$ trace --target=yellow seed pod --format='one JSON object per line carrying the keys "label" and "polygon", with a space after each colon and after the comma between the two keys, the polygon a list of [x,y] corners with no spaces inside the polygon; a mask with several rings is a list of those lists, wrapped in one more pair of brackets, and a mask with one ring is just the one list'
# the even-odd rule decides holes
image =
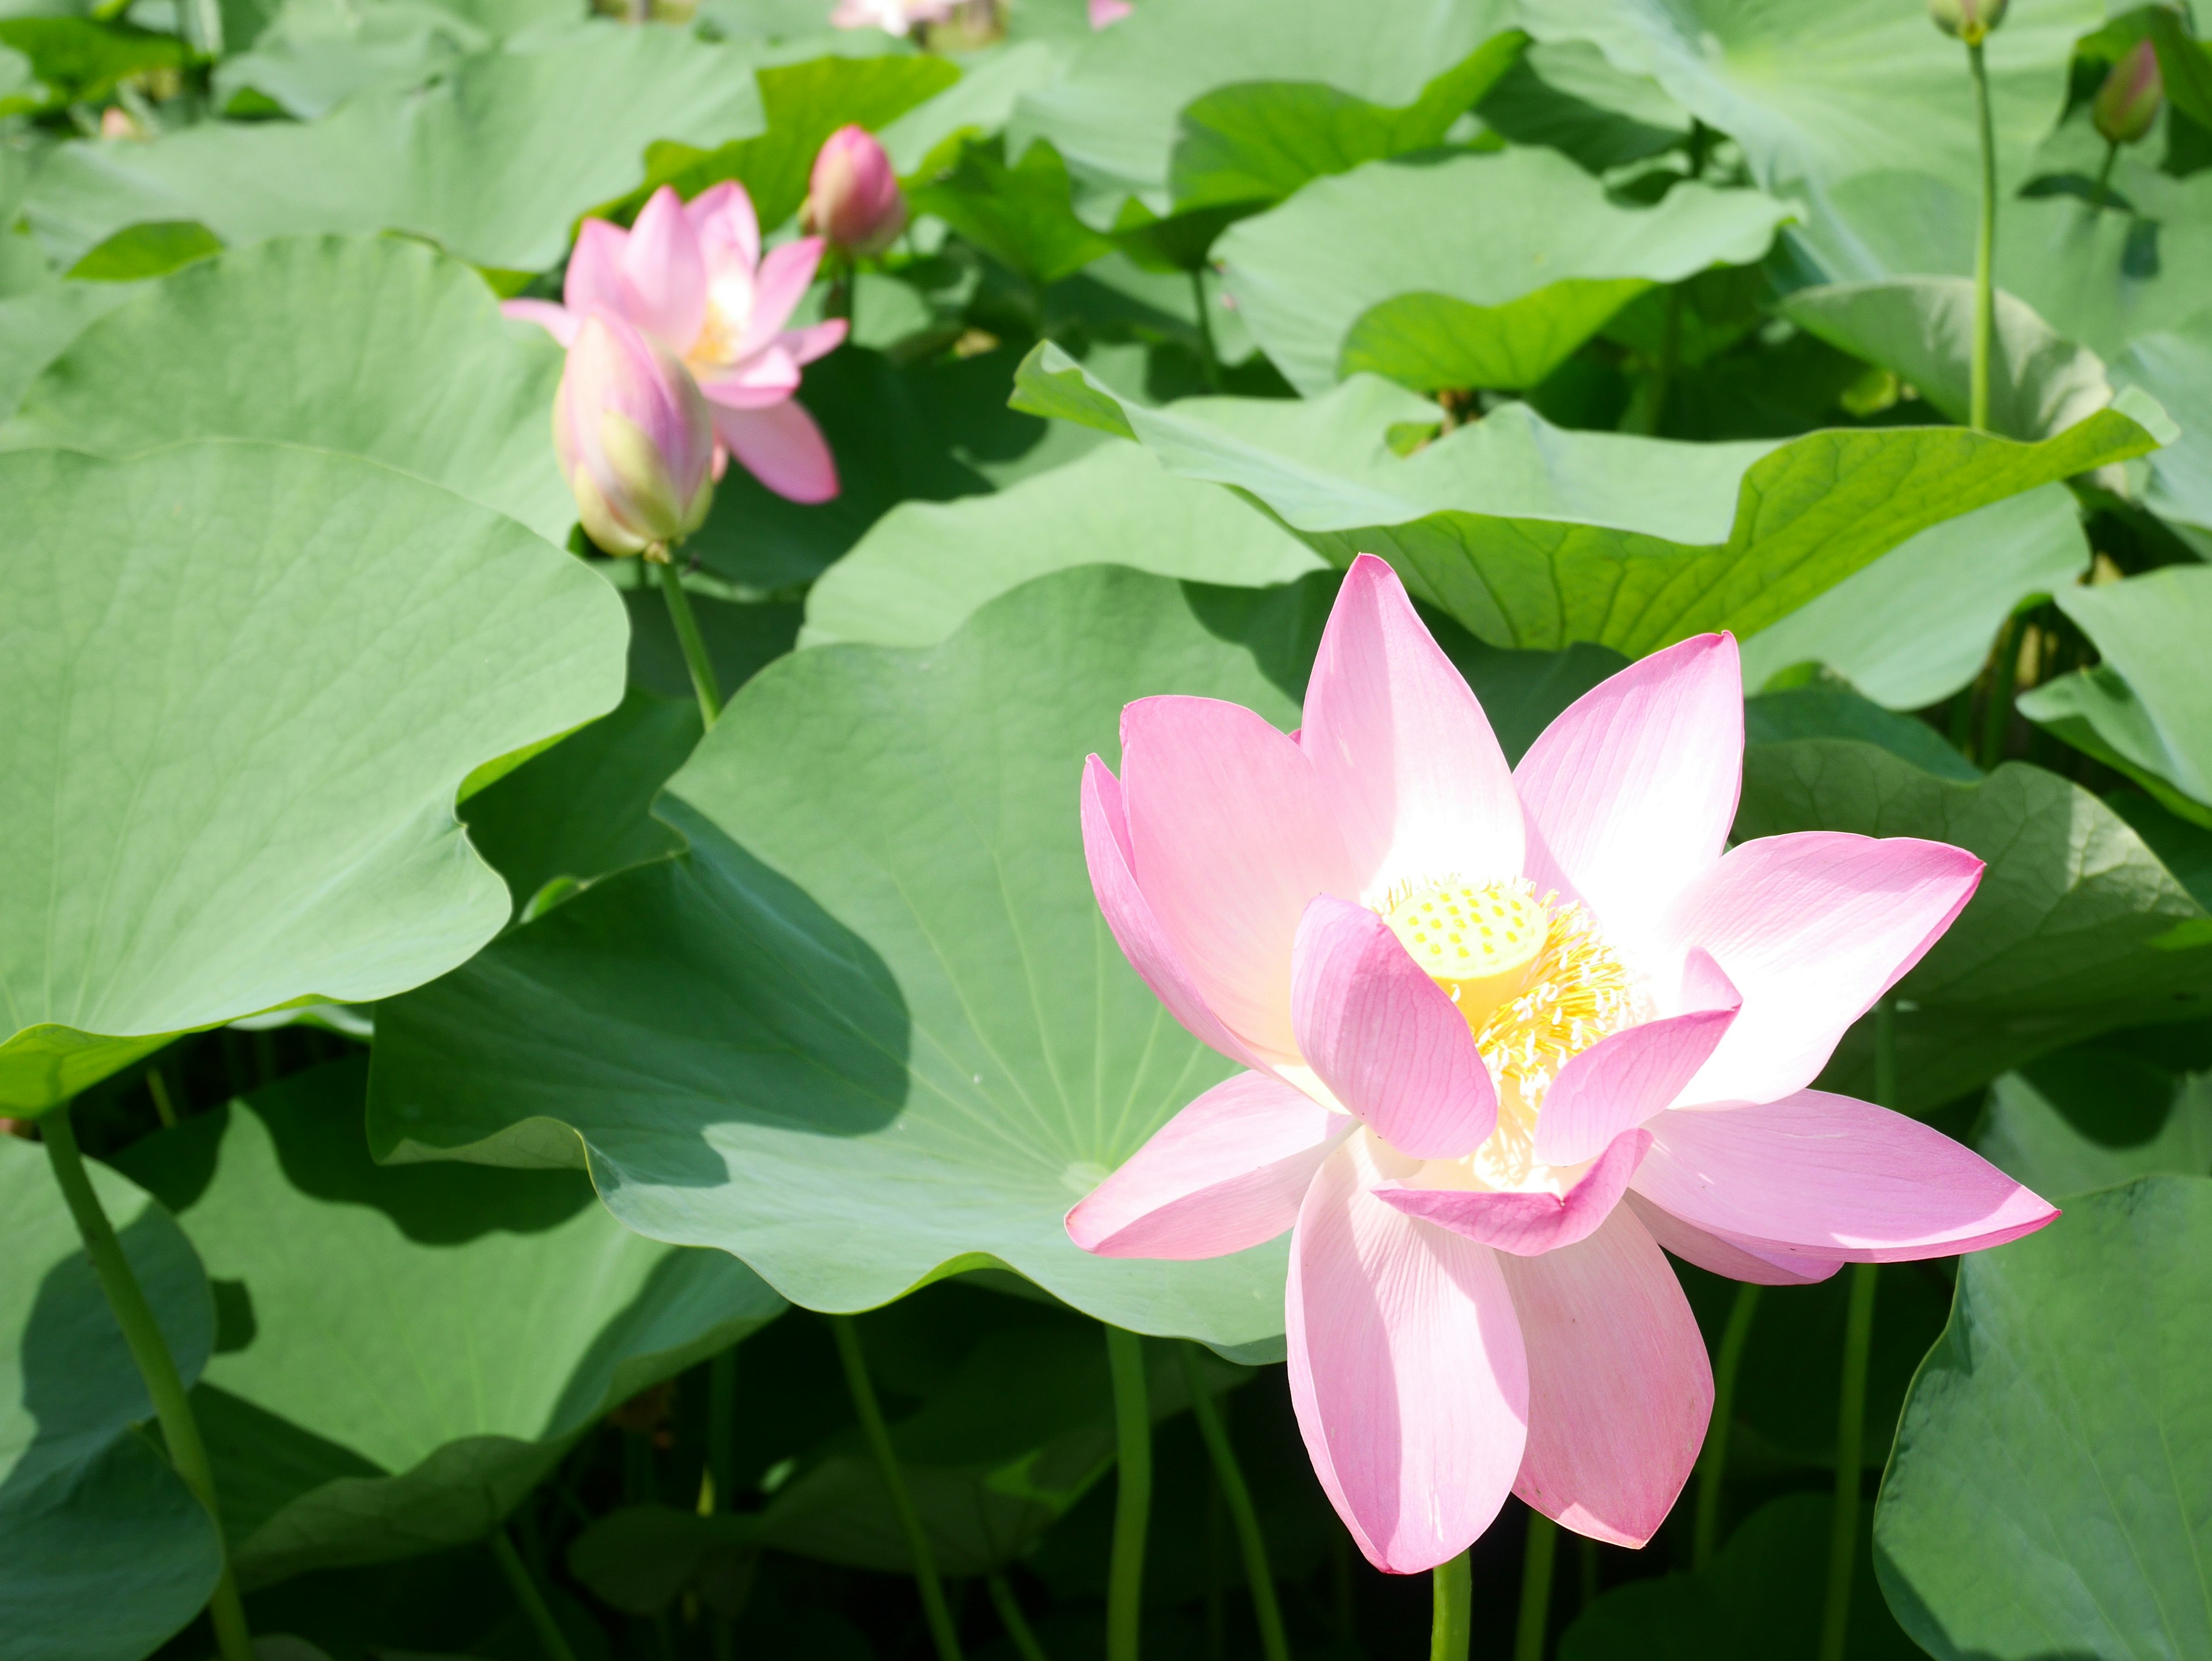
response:
{"label": "yellow seed pod", "polygon": [[1525,879],[1476,885],[1448,880],[1419,885],[1394,899],[1384,914],[1385,921],[1419,966],[1451,995],[1471,1026],[1478,1028],[1492,1011],[1521,991],[1546,940],[1547,913]]}

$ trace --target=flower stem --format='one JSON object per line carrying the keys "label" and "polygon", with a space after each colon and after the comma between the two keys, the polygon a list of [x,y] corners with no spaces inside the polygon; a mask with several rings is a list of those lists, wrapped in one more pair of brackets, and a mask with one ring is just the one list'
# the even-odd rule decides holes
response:
{"label": "flower stem", "polygon": [[515,1548],[503,1524],[492,1530],[487,1542],[527,1620],[536,1632],[548,1661],[575,1661],[574,1654],[538,1585]]}
{"label": "flower stem", "polygon": [[1272,1571],[1255,1508],[1219,1410],[1205,1384],[1199,1346],[1187,1342],[1178,1348],[1191,1398],[1194,1415],[1213,1464],[1219,1488],[1237,1535],[1251,1594],[1262,1653],[1267,1661],[1289,1661],[1289,1652]]}
{"label": "flower stem", "polygon": [[987,1590],[1011,1644],[1022,1661],[1049,1661],[1048,1655],[1028,1622],[1009,1584],[1002,1573],[994,1573],[986,1577]]}
{"label": "flower stem", "polygon": [[83,1241],[103,1292],[146,1386],[173,1468],[206,1512],[216,1533],[223,1566],[208,1608],[222,1661],[252,1661],[252,1640],[227,1549],[212,1470],[185,1386],[150,1306],[86,1171],[66,1103],[44,1116],[39,1125],[55,1177]]}
{"label": "flower stem", "polygon": [[1468,1661],[1471,1631],[1471,1573],[1468,1553],[1463,1552],[1432,1570],[1432,1625],[1430,1661]]}
{"label": "flower stem", "polygon": [[664,553],[659,559],[647,558],[657,569],[670,615],[683,650],[706,728],[711,729],[721,712],[722,700],[714,668],[691,605],[674,563]]}
{"label": "flower stem", "polygon": [[1109,1571],[1106,1639],[1107,1661],[1137,1661],[1139,1647],[1143,1572],[1152,1486],[1151,1422],[1142,1341],[1138,1335],[1109,1325],[1105,1329],[1115,1417],[1118,1492]]}
{"label": "flower stem", "polygon": [[854,1404],[908,1547],[927,1622],[940,1661],[962,1661],[962,1654],[930,1545],[902,1474],[868,1373],[857,1329],[849,1316],[832,1316],[830,1322]]}
{"label": "flower stem", "polygon": [[1711,1420],[1698,1468],[1698,1489],[1694,1522],[1692,1569],[1703,1569],[1710,1563],[1717,1543],[1719,1514],[1729,1439],[1732,1431],[1734,1399],[1739,1371],[1761,1289],[1756,1283],[1739,1283],[1715,1367],[1715,1390]]}
{"label": "flower stem", "polygon": [[1523,1574],[1515,1648],[1515,1661],[1542,1661],[1553,1585],[1558,1530],[1556,1523],[1547,1516],[1531,1508],[1525,1538]]}
{"label": "flower stem", "polygon": [[2025,621],[2017,614],[2007,619],[2000,632],[1990,659],[1978,764],[1984,772],[1993,770],[2002,762],[2005,741],[2010,727]]}
{"label": "flower stem", "polygon": [[708,1367],[708,1469],[710,1475],[713,1511],[726,1512],[731,1510],[734,1475],[733,1434],[737,1378],[735,1346],[711,1358]]}
{"label": "flower stem", "polygon": [[1874,1263],[1852,1264],[1837,1439],[1837,1472],[1826,1598],[1818,1661],[1844,1661],[1863,1483],[1862,1463],[1867,1374],[1878,1271]]}
{"label": "flower stem", "polygon": [[2108,204],[2110,182],[2115,170],[2120,146],[2117,140],[2108,141],[2106,152],[2092,192],[2091,205],[2093,212],[2100,212]]}
{"label": "flower stem", "polygon": [[1976,103],[1981,161],[1981,199],[1976,250],[1973,332],[1971,362],[1969,425],[1979,432],[1990,429],[1990,382],[1994,329],[1994,295],[1993,270],[1996,216],[1997,179],[1993,121],[1983,44],[1978,40],[1967,47]]}

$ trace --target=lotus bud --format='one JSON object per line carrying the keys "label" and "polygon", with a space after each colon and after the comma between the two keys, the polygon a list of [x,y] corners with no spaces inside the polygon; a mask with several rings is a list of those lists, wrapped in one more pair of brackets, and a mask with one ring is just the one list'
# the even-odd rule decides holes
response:
{"label": "lotus bud", "polygon": [[1978,45],[2002,22],[2008,0],[1929,0],[1931,20],[1946,33],[1960,39],[1970,46]]}
{"label": "lotus bud", "polygon": [[906,223],[907,207],[888,156],[873,136],[860,126],[848,125],[832,134],[823,143],[813,164],[803,222],[805,228],[850,256],[865,257],[878,253],[896,239]]}
{"label": "lotus bud", "polygon": [[2162,99],[2162,82],[2154,43],[2147,39],[2138,42],[2112,69],[2094,100],[2091,119],[2097,132],[2112,144],[2137,143],[2147,135],[2156,119]]}
{"label": "lotus bud", "polygon": [[556,455],[575,497],[583,526],[594,543],[611,554],[628,555],[661,550],[699,526],[711,502],[715,438],[708,405],[684,365],[662,344],[605,308],[594,307],[583,321],[569,349],[553,410]]}

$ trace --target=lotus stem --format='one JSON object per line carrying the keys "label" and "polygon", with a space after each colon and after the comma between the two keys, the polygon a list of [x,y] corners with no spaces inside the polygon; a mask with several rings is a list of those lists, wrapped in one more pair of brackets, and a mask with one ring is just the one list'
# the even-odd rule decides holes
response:
{"label": "lotus stem", "polygon": [[1698,1489],[1694,1522],[1692,1569],[1703,1569],[1710,1564],[1717,1543],[1720,1510],[1729,1440],[1732,1429],[1736,1383],[1761,1289],[1757,1283],[1740,1282],[1723,1335],[1715,1371],[1715,1391],[1711,1420],[1698,1466]]}
{"label": "lotus stem", "polygon": [[1976,103],[1981,161],[1980,211],[1976,247],[1973,331],[1970,372],[1969,425],[1978,432],[1990,430],[1990,386],[1994,329],[1994,292],[1993,272],[1997,193],[1997,175],[1993,119],[1982,42],[1977,41],[1967,47]]}
{"label": "lotus stem", "polygon": [[1242,1474],[1221,1414],[1206,1386],[1199,1346],[1187,1342],[1178,1348],[1191,1398],[1194,1415],[1210,1456],[1221,1493],[1237,1532],[1249,1586],[1262,1653],[1267,1661],[1289,1661],[1289,1652],[1270,1562],[1249,1488]]}
{"label": "lotus stem", "polygon": [[2091,204],[2093,212],[2100,212],[2108,204],[2110,184],[2120,150],[2120,143],[2116,140],[2109,140],[2106,155],[2092,192]]}
{"label": "lotus stem", "polygon": [[711,1482],[712,1510],[720,1512],[731,1510],[734,1478],[733,1434],[737,1378],[735,1346],[711,1358],[708,1366],[708,1468]]}
{"label": "lotus stem", "polygon": [[711,731],[721,710],[722,698],[714,671],[690,600],[675,566],[664,550],[656,560],[649,551],[647,562],[657,567],[667,607],[689,669],[705,728]]}
{"label": "lotus stem", "polygon": [[985,1577],[988,1594],[1010,1642],[1022,1661],[1049,1661],[1049,1658],[1023,1612],[1009,1583],[1001,1573],[994,1573]]}
{"label": "lotus stem", "polygon": [[576,1661],[575,1656],[538,1585],[502,1524],[491,1531],[487,1542],[528,1621],[537,1634],[548,1661]]}
{"label": "lotus stem", "polygon": [[1992,770],[2002,762],[2004,745],[2011,721],[2024,619],[2017,615],[2008,618],[2001,630],[1990,660],[1978,764],[1984,771]]}
{"label": "lotus stem", "polygon": [[962,1653],[930,1544],[906,1483],[867,1371],[857,1329],[849,1316],[832,1316],[830,1322],[856,1412],[908,1547],[926,1620],[940,1661],[962,1661]]}
{"label": "lotus stem", "polygon": [[1471,1631],[1471,1573],[1468,1553],[1463,1552],[1432,1570],[1432,1625],[1430,1661],[1468,1661]]}
{"label": "lotus stem", "polygon": [[185,1386],[158,1323],[86,1171],[66,1102],[46,1116],[39,1126],[58,1187],[78,1228],[104,1294],[146,1385],[173,1469],[206,1512],[216,1532],[223,1567],[208,1607],[222,1661],[253,1661],[251,1635],[228,1553],[212,1470]]}
{"label": "lotus stem", "polygon": [[1515,1661],[1542,1661],[1553,1585],[1558,1531],[1555,1520],[1531,1508],[1525,1537],[1523,1573],[1515,1649]]}
{"label": "lotus stem", "polygon": [[1142,1341],[1136,1334],[1109,1325],[1105,1329],[1113,1390],[1117,1448],[1118,1490],[1109,1572],[1106,1638],[1107,1661],[1137,1661],[1139,1652],[1143,1573],[1152,1486],[1151,1422]]}

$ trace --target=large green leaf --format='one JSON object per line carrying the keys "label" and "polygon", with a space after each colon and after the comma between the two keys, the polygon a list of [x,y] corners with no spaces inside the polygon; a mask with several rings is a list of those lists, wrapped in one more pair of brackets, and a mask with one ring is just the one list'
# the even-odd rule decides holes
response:
{"label": "large green leaf", "polygon": [[204,1371],[198,1393],[239,1573],[250,1585],[331,1564],[377,1561],[481,1537],[551,1468],[575,1434],[622,1400],[742,1338],[785,1306],[755,1275],[724,1253],[673,1249],[619,1227],[575,1172],[508,1171],[461,1165],[386,1168],[373,1163],[358,1129],[366,1068],[350,1061],[320,1068],[131,1146],[118,1163],[169,1202],[229,1302],[243,1313]]}
{"label": "large green leaf", "polygon": [[0,100],[0,114],[20,114],[25,108],[58,111],[73,103],[102,101],[112,95],[118,81],[150,70],[181,69],[187,53],[175,36],[75,16],[16,16],[0,19],[0,45],[28,58],[31,72],[45,87],[45,99],[22,95]]}
{"label": "large green leaf", "polygon": [[1072,186],[1066,163],[1049,143],[1033,143],[1010,165],[1001,138],[965,144],[956,166],[945,177],[918,188],[911,198],[917,210],[940,217],[967,240],[1037,285],[1055,283],[1114,250],[1112,242],[1077,218],[1072,205]]}
{"label": "large green leaf", "polygon": [[576,510],[551,453],[549,415],[562,356],[543,331],[500,318],[494,296],[470,267],[412,240],[387,237],[282,240],[226,252],[155,283],[87,328],[33,381],[14,420],[0,429],[0,447],[58,447],[121,457],[199,437],[261,439],[362,455],[445,487],[520,520],[550,540],[564,540]]}
{"label": "large green leaf", "polygon": [[1486,125],[1516,145],[1545,145],[1561,151],[1595,173],[1602,173],[1682,144],[1689,137],[1692,118],[1649,77],[1623,74],[1586,41],[1532,44],[1481,100],[1477,110]]}
{"label": "large green leaf", "polygon": [[[2212,1177],[2212,1074],[2179,1079],[2117,1048],[2066,1051],[2024,1073],[2005,1074],[1992,1086],[1986,1119],[1975,1141],[1978,1150],[2012,1176],[2042,1194],[2059,1200],[2160,1172]],[[2135,1133],[2142,1125],[2112,1126],[2104,1122],[2116,1097],[2130,1119],[2147,1107],[2150,1134],[2117,1141],[2107,1139],[2115,1128]],[[2105,1135],[2086,1135],[2077,1121],[2087,1116]]]}
{"label": "large green leaf", "polygon": [[[0,1657],[8,1661],[135,1661],[190,1621],[211,1594],[222,1568],[222,1545],[208,1514],[136,1425],[153,1418],[153,1408],[40,1147],[9,1136],[0,1139],[0,1549],[9,1567],[0,1577]],[[175,1221],[135,1184],[94,1163],[88,1171],[185,1380],[195,1378],[210,1354],[214,1310],[202,1268]]]}
{"label": "large green leaf", "polygon": [[2061,1656],[2097,1661],[2212,1656],[2212,1400],[2203,1389],[2203,1361],[2212,1335],[2212,1178],[2158,1176],[2076,1200],[2049,1229],[1962,1262],[1952,1323],[1916,1381],[1874,1523],[1879,1573],[1892,1607],[1909,1633],[1941,1661],[2010,1661]]}
{"label": "large green leaf", "polygon": [[2118,384],[2141,386],[2165,405],[2182,429],[2180,437],[2149,459],[2150,479],[2142,496],[2146,506],[2166,519],[2212,533],[2212,310],[2179,328],[2139,336],[2114,362],[2111,373]]}
{"label": "large green leaf", "polygon": [[1048,344],[1025,361],[1017,378],[1016,405],[1139,439],[1171,472],[1232,486],[1255,498],[1335,564],[1367,551],[1388,557],[1413,588],[1492,644],[1545,648],[1590,640],[1635,654],[1709,629],[1754,634],[1826,590],[1921,529],[2057,478],[2148,451],[2171,426],[2134,391],[2057,436],[2029,445],[1949,427],[1822,430],[1783,443],[1694,445],[1553,429],[1524,405],[1509,405],[1405,456],[1392,445],[1436,406],[1364,376],[1305,403],[1207,399],[1153,410],[1113,392]]}
{"label": "large green leaf", "polygon": [[2099,666],[2059,678],[2020,698],[2021,711],[2081,748],[2132,776],[2172,811],[2212,827],[2212,675],[2207,674],[2206,646],[2212,638],[2212,570],[2201,566],[2170,566],[2116,583],[2063,588],[2054,596],[2062,611],[2094,642],[2103,660]]}
{"label": "large green leaf", "polygon": [[1281,206],[1232,227],[1216,246],[1228,285],[1255,338],[1291,384],[1311,394],[1362,370],[1419,387],[1527,388],[1538,383],[1640,292],[1717,265],[1757,261],[1790,209],[1755,192],[1680,185],[1653,207],[1628,206],[1610,198],[1601,181],[1553,150],[1530,149],[1371,163],[1335,178],[1318,179]]}
{"label": "large green leaf", "polygon": [[212,82],[218,101],[225,106],[249,89],[302,119],[319,119],[350,94],[379,86],[416,87],[453,69],[464,58],[496,48],[512,36],[529,33],[548,35],[582,21],[586,9],[570,0],[282,0],[268,26],[255,39],[250,51],[227,58],[216,70]]}
{"label": "large green leaf", "polygon": [[853,642],[890,646],[927,646],[949,636],[978,606],[1047,571],[1091,563],[1123,564],[1163,575],[1236,587],[1259,587],[1291,581],[1323,562],[1267,515],[1226,492],[1167,473],[1139,445],[1109,440],[1068,465],[1029,478],[995,495],[946,503],[908,502],[894,508],[818,580],[809,593],[802,646]]}
{"label": "large green leaf", "polygon": [[0,416],[11,414],[40,371],[93,321],[131,301],[136,292],[135,285],[122,283],[46,280],[0,301]]}
{"label": "large green leaf", "polygon": [[560,259],[571,222],[591,205],[623,194],[642,176],[641,154],[656,139],[711,147],[763,127],[751,61],[737,47],[709,46],[674,30],[596,23],[532,52],[494,53],[466,60],[434,88],[374,88],[315,123],[207,123],[138,144],[74,143],[59,147],[40,168],[26,207],[34,230],[66,259],[125,226],[146,220],[198,220],[229,244],[306,233],[401,230],[429,239],[475,264],[519,271],[543,270]]}
{"label": "large green leaf", "polygon": [[469,849],[452,808],[472,770],[610,709],[620,698],[625,632],[619,600],[601,580],[512,520],[386,466],[313,450],[228,441],[184,445],[121,463],[51,450],[0,455],[0,496],[12,508],[0,590],[0,700],[12,713],[0,745],[0,968],[14,1033],[0,1049],[0,1104],[35,1111],[64,1099],[175,1034],[315,995],[350,1002],[386,996],[452,968],[498,930],[509,911],[503,885]]}

